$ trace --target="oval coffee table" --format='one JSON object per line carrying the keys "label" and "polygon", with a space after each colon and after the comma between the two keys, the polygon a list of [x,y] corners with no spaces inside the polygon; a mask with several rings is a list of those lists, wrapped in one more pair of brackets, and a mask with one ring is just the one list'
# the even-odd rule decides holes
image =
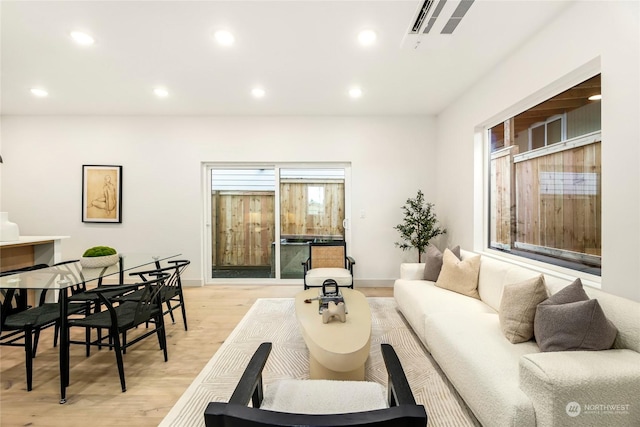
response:
{"label": "oval coffee table", "polygon": [[319,304],[317,300],[307,304],[303,300],[317,297],[321,290],[314,288],[296,294],[295,301],[296,316],[301,329],[302,335],[310,353],[310,379],[364,380],[364,366],[370,352],[371,332],[371,315],[369,306],[365,296],[360,291],[349,289],[339,289],[343,294],[348,313],[344,324],[335,318],[325,325],[318,311]]}

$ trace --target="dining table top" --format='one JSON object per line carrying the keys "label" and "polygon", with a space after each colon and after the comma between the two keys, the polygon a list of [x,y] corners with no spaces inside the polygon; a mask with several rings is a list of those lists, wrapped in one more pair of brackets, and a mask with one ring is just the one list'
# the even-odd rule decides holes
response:
{"label": "dining table top", "polygon": [[0,277],[0,289],[32,289],[37,290],[48,289],[57,290],[69,288],[81,282],[87,283],[127,271],[131,271],[163,261],[180,256],[178,253],[121,253],[119,262],[107,267],[87,268],[82,266],[78,260],[69,264],[57,265],[45,268],[8,275]]}

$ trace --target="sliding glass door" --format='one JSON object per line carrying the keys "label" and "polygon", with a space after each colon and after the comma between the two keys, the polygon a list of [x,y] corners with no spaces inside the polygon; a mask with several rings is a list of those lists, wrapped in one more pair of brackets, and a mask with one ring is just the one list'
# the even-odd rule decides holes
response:
{"label": "sliding glass door", "polygon": [[344,164],[334,165],[304,165],[300,166],[280,165],[207,165],[205,169],[207,185],[205,223],[205,260],[211,262],[206,267],[206,283],[226,282],[241,278],[243,282],[296,279],[303,279],[302,262],[308,257],[308,241],[348,240],[348,222],[347,195],[349,166]]}
{"label": "sliding glass door", "polygon": [[317,241],[345,240],[345,168],[323,169],[282,168],[280,172],[280,270],[281,278],[303,278],[303,269],[302,262],[308,257],[308,242]]}

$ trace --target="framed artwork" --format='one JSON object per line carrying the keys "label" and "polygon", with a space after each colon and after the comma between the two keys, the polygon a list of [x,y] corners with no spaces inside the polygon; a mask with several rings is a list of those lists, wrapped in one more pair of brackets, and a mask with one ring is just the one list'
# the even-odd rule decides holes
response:
{"label": "framed artwork", "polygon": [[94,223],[121,223],[122,201],[122,166],[106,165],[83,165],[82,182],[82,221]]}

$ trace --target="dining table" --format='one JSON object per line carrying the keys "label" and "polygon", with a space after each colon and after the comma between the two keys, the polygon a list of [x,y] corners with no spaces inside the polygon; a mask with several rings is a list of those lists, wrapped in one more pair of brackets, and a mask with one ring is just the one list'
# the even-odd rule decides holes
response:
{"label": "dining table", "polygon": [[[125,272],[133,272],[142,269],[148,269],[151,264],[158,269],[162,261],[180,256],[180,253],[120,253],[118,262],[110,266],[89,268],[82,268],[78,260],[74,269],[53,266],[46,268],[4,276],[0,278],[0,289],[18,289],[22,291],[41,291],[48,290],[57,295],[56,299],[60,309],[60,334],[59,357],[60,379],[60,404],[66,403],[66,389],[69,385],[69,355],[70,345],[68,321],[68,289],[83,282],[89,287],[94,286],[109,286],[104,282],[113,280],[120,284],[125,282]],[[81,274],[76,274],[77,270]]]}

